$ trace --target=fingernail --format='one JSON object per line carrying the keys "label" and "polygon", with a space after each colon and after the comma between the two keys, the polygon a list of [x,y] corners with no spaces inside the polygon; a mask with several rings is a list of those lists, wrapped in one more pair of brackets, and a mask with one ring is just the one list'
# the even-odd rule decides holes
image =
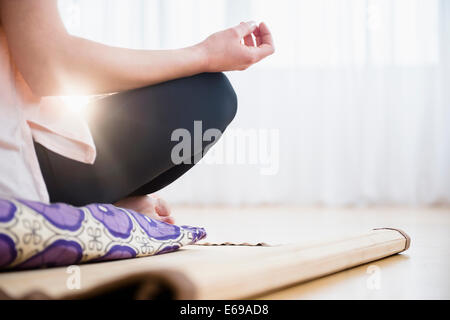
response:
{"label": "fingernail", "polygon": [[246,23],[251,27],[253,27],[257,25],[255,21],[250,21]]}

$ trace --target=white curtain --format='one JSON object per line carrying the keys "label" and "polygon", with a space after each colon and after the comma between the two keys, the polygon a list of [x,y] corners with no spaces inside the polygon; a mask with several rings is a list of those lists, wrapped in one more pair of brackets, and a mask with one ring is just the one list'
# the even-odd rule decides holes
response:
{"label": "white curtain", "polygon": [[[61,0],[60,5],[65,24],[72,33],[108,44],[136,48],[177,48],[200,41],[213,32],[246,20],[266,21],[273,31],[277,47],[275,55],[245,72],[229,73],[230,78],[239,97],[239,113],[231,129],[216,148],[222,148],[239,129],[250,136],[248,150],[262,149],[260,141],[269,141],[267,149],[258,151],[257,160],[231,164],[201,164],[162,192],[171,202],[205,204],[217,203],[236,204],[314,204],[337,205],[400,204],[420,205],[450,203],[450,0],[166,0]],[[269,175],[262,172],[268,167],[274,169]]]}

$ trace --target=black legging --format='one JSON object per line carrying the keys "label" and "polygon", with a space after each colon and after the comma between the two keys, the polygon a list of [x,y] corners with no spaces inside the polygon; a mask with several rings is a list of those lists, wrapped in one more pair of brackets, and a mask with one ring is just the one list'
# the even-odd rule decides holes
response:
{"label": "black legging", "polygon": [[[171,141],[172,131],[182,128],[187,129],[194,138],[194,121],[202,121],[203,132],[209,129],[218,129],[223,132],[234,118],[237,110],[237,98],[232,86],[223,73],[208,73],[107,96],[90,104],[88,122],[97,150],[97,159],[93,165],[84,164],[59,155],[35,142],[35,146],[42,173],[52,202],[62,202],[80,206],[95,202],[102,203],[113,203],[128,196],[149,194],[158,191],[173,182],[193,167],[194,163],[175,165],[171,158],[172,148],[180,142]],[[197,158],[211,142],[206,140],[199,150],[195,150],[192,142],[192,153],[185,156]]]}

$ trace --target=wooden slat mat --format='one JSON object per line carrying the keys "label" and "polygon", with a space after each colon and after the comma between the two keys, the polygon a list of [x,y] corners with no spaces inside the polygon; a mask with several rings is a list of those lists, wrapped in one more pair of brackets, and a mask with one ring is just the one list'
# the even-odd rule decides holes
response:
{"label": "wooden slat mat", "polygon": [[0,273],[0,297],[13,299],[26,298],[71,299],[104,298],[123,298],[146,299],[168,298],[177,299],[233,299],[250,298],[262,293],[316,278],[398,253],[407,249],[410,242],[409,238],[404,232],[391,229],[382,229],[313,244],[296,244],[276,246],[269,246],[257,243],[242,243],[238,245],[223,243],[216,245],[209,243],[186,247],[174,253],[136,259],[89,264],[79,266],[80,289],[71,290],[67,284],[72,274],[67,274],[67,268],[55,268],[51,269]]}

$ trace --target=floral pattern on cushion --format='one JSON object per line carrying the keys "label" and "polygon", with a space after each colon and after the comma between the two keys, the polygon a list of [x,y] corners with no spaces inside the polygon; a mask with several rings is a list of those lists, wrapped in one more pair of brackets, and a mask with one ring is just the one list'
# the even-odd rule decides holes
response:
{"label": "floral pattern on cushion", "polygon": [[119,208],[109,204],[93,204],[78,208],[64,203],[46,204],[38,202],[14,199],[8,200],[0,199],[0,269],[28,269],[53,267],[93,262],[134,258],[159,254],[176,251],[183,246],[192,244],[206,237],[206,231],[202,228],[183,226],[177,226],[158,221],[131,210]]}

